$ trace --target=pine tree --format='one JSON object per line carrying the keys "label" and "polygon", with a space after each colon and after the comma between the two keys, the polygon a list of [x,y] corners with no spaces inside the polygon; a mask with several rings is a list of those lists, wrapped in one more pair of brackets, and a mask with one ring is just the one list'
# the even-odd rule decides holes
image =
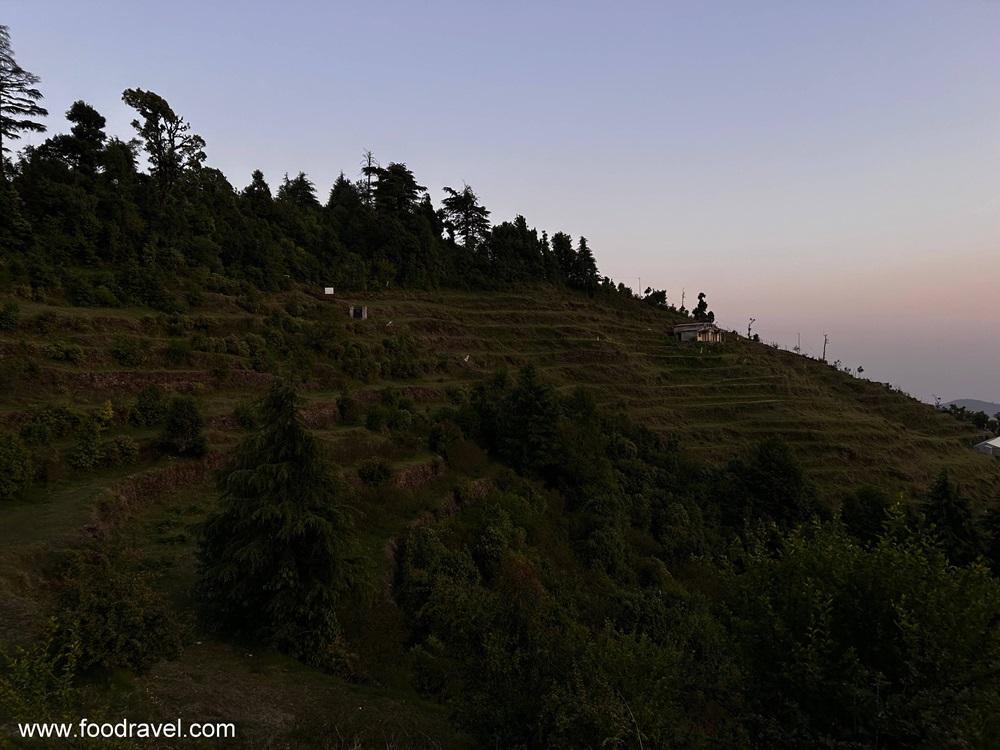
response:
{"label": "pine tree", "polygon": [[705,292],[699,292],[698,297],[698,303],[692,314],[695,320],[713,323],[715,319],[714,312],[709,311]]}
{"label": "pine tree", "polygon": [[447,186],[443,188],[447,195],[442,202],[445,219],[445,226],[452,235],[456,234],[462,238],[463,246],[466,250],[473,251],[488,235],[490,225],[489,220],[489,211],[479,203],[479,199],[470,186],[466,185],[459,191]]}
{"label": "pine tree", "polygon": [[581,236],[578,245],[573,264],[573,269],[571,280],[574,285],[589,291],[596,289],[598,282],[598,273],[595,259],[587,243],[586,238]]}
{"label": "pine tree", "polygon": [[316,196],[314,183],[310,180],[304,172],[299,172],[297,176],[290,179],[286,173],[284,180],[277,193],[277,200],[282,201],[287,201],[303,209],[315,208],[319,206],[319,202]]}
{"label": "pine tree", "polygon": [[572,245],[572,238],[567,234],[562,232],[558,232],[551,237],[552,250],[559,268],[560,273],[563,279],[567,281],[571,279],[576,265],[576,253]]}
{"label": "pine tree", "polygon": [[505,398],[499,416],[499,435],[497,448],[500,456],[520,471],[547,474],[557,462],[557,443],[560,406],[554,389],[540,379],[536,370],[531,364],[521,369],[516,386]]}
{"label": "pine tree", "polygon": [[243,197],[247,199],[254,208],[262,208],[269,205],[272,200],[272,196],[270,188],[264,177],[263,173],[259,169],[253,171],[251,177],[251,182],[243,191]]}
{"label": "pine tree", "polygon": [[89,176],[93,176],[97,171],[106,139],[104,129],[106,122],[105,118],[91,106],[82,101],[76,101],[65,114],[66,119],[73,124],[70,133],[57,135],[49,139],[38,148],[38,153],[48,158],[54,158],[63,162],[69,167]]}
{"label": "pine tree", "polygon": [[359,192],[357,186],[346,178],[343,172],[341,172],[331,188],[327,204],[327,208],[332,210],[341,209],[348,211],[356,211],[363,205],[363,197]]}
{"label": "pine tree", "polygon": [[405,164],[392,162],[386,168],[374,167],[371,172],[377,179],[374,189],[374,204],[380,212],[397,215],[401,215],[413,212],[418,204],[418,196],[427,188],[417,183],[412,172],[407,168]]}
{"label": "pine tree", "polygon": [[338,500],[334,480],[313,436],[303,426],[296,412],[296,394],[290,386],[278,383],[265,397],[260,407],[260,428],[237,448],[233,462],[220,477],[220,510],[207,522],[200,552],[200,591],[212,621],[225,630],[257,639],[311,663],[324,663],[339,629],[334,608],[346,581],[344,551],[348,543],[347,520]]}
{"label": "pine tree", "polygon": [[972,561],[982,549],[982,542],[973,518],[969,500],[961,494],[958,488],[951,480],[947,469],[943,469],[936,480],[929,494],[925,507],[926,518],[933,527],[935,535],[952,562],[960,564]]}
{"label": "pine tree", "polygon": [[0,177],[4,172],[4,162],[3,153],[9,150],[4,145],[5,141],[18,139],[23,131],[44,132],[46,128],[43,124],[36,122],[35,118],[46,116],[49,112],[37,103],[42,97],[40,90],[36,88],[39,77],[22,68],[14,58],[9,29],[6,25],[0,25]]}

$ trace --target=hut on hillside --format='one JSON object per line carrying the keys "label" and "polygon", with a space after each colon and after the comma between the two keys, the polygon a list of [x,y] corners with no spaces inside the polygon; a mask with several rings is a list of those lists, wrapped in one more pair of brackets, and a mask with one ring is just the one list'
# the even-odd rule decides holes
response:
{"label": "hut on hillside", "polygon": [[368,307],[363,305],[355,306],[353,305],[349,307],[349,317],[353,319],[362,320],[366,320],[368,316]]}
{"label": "hut on hillside", "polygon": [[975,446],[975,450],[996,457],[1000,457],[1000,437],[997,437],[990,440],[984,441]]}
{"label": "hut on hillside", "polygon": [[675,325],[672,330],[673,335],[681,342],[720,343],[723,341],[723,331],[713,323],[704,321]]}

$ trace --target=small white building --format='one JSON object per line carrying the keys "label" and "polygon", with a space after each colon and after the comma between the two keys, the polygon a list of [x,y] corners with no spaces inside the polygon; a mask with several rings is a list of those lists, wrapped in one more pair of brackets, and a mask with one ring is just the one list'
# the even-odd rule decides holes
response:
{"label": "small white building", "polygon": [[703,321],[675,325],[672,330],[673,335],[681,342],[720,343],[723,341],[723,331],[713,323]]}
{"label": "small white building", "polygon": [[990,440],[984,441],[975,446],[975,450],[996,457],[1000,457],[1000,437],[997,437]]}

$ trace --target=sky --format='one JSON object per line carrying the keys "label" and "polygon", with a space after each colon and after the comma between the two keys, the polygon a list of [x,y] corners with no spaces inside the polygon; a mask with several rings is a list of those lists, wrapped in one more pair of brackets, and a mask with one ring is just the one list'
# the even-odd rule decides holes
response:
{"label": "sky", "polygon": [[90,102],[108,118],[109,132],[128,137],[130,112],[119,100],[123,89],[137,86],[159,92],[206,139],[209,161],[240,188],[259,167],[274,186],[285,173],[307,172],[324,194],[338,173],[357,174],[365,148],[381,162],[404,161],[439,202],[443,185],[471,184],[498,222],[522,213],[537,228],[587,236],[602,272],[633,287],[665,288],[672,302],[704,291],[722,326],[745,331],[750,316],[763,340],[817,354],[827,333],[829,358],[925,399],[1000,398],[1000,0],[777,1],[593,2],[307,2],[0,0],[0,22],[9,25],[19,63],[41,76],[50,133],[67,129],[62,114],[76,98]]}

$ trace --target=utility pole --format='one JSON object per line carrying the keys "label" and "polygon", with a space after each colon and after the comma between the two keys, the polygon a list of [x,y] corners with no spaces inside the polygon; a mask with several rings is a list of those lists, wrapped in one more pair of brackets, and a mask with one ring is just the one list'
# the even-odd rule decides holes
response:
{"label": "utility pole", "polygon": [[828,334],[824,333],[823,353],[822,357],[822,361],[826,362],[826,355],[828,340]]}
{"label": "utility pole", "polygon": [[685,295],[686,293],[684,289],[682,288],[681,304],[681,308],[679,309],[685,309]]}

